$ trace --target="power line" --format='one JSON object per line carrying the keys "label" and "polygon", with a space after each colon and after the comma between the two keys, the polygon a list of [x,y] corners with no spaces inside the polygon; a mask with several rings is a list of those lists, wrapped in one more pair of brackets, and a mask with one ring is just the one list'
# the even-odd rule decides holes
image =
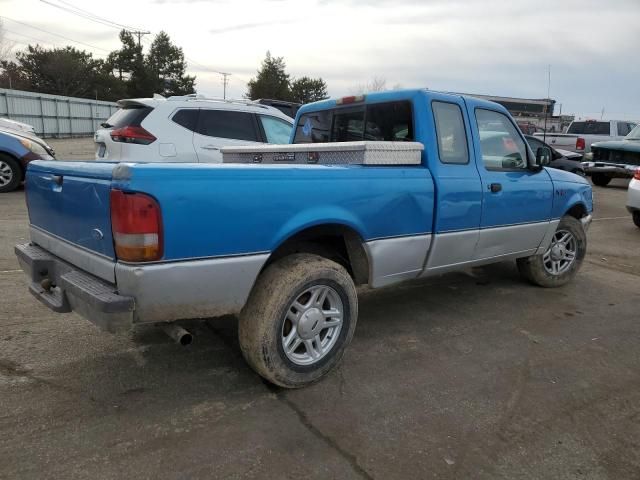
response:
{"label": "power line", "polygon": [[63,2],[62,0],[57,0],[73,8],[69,8],[52,2],[48,0],[39,0],[43,3],[88,20],[113,28],[131,30],[136,30],[136,28],[118,23],[99,16],[75,6],[67,2]]}
{"label": "power line", "polygon": [[12,19],[5,16],[0,16],[0,18],[19,24],[26,26],[33,29],[41,31],[45,33],[59,37],[69,41],[89,47],[95,49],[110,53],[110,51],[96,46],[79,41],[73,39],[38,27],[34,26],[30,24]]}

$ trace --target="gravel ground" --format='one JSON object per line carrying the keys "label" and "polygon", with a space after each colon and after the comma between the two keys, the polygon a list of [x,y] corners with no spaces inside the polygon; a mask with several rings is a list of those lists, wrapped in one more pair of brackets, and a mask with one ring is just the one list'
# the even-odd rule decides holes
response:
{"label": "gravel ground", "polygon": [[[625,185],[617,180],[610,188],[595,188],[596,217],[589,233],[589,253],[575,282],[563,288],[548,290],[522,283],[512,262],[361,294],[361,313],[355,337],[340,367],[323,381],[305,390],[285,391],[266,385],[243,361],[236,338],[237,320],[231,317],[190,323],[197,341],[188,349],[176,345],[156,329],[143,329],[117,336],[102,332],[75,314],[55,315],[32,298],[12,252],[13,245],[27,240],[27,217],[23,191],[0,195],[0,328],[0,478],[232,478],[405,479],[409,478],[494,479],[637,479],[640,471],[640,332],[637,309],[640,299],[640,234],[624,208]],[[56,145],[60,158],[93,154],[85,139]]]}

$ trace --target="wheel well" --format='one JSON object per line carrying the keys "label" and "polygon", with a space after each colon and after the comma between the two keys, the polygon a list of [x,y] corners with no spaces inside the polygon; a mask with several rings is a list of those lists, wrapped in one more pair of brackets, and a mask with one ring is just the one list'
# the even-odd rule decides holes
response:
{"label": "wheel well", "polygon": [[286,256],[296,253],[312,253],[333,260],[346,268],[356,284],[366,284],[369,280],[369,264],[363,241],[359,234],[349,227],[335,224],[311,227],[299,232],[290,237],[279,246],[270,256],[263,269],[272,263]]}
{"label": "wheel well", "polygon": [[585,206],[581,203],[578,203],[571,207],[565,214],[565,215],[569,215],[579,220],[585,216],[587,215],[587,210]]}

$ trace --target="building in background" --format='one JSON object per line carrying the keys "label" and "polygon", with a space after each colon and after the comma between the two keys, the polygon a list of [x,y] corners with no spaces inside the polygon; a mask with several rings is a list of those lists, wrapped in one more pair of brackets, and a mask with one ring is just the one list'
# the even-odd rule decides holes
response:
{"label": "building in background", "polygon": [[554,108],[557,100],[552,99],[532,99],[472,94],[468,95],[502,104],[509,111],[525,134],[531,134],[535,132],[544,130],[546,121],[546,130],[549,132],[563,132],[575,117],[567,115],[554,115]]}

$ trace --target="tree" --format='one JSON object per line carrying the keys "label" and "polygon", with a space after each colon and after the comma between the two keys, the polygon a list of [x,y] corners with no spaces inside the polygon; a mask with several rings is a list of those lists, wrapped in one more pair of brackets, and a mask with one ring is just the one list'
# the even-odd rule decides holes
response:
{"label": "tree", "polygon": [[283,57],[272,57],[268,50],[266,56],[255,78],[252,78],[248,83],[248,91],[245,96],[252,100],[263,98],[282,100],[291,100],[291,92],[289,80],[290,76],[285,71],[286,66]]}
{"label": "tree", "polygon": [[170,37],[162,30],[155,38],[147,55],[145,65],[155,88],[154,91],[165,95],[181,95],[194,93],[195,77],[185,75],[187,65],[184,58],[184,54],[182,48],[178,47],[171,43]]}
{"label": "tree", "polygon": [[15,43],[10,40],[6,37],[6,31],[3,23],[0,18],[0,61],[8,61],[11,56]]}
{"label": "tree", "polygon": [[[358,84],[350,89],[351,93],[358,95],[373,92],[378,92],[388,90],[387,85],[386,79],[382,77],[374,76],[372,80],[364,84]],[[399,88],[399,85],[395,85],[393,89]]]}
{"label": "tree", "polygon": [[327,91],[327,84],[320,78],[315,79],[305,76],[302,77],[291,82],[291,99],[296,102],[303,103],[308,103],[328,98]]}
{"label": "tree", "polygon": [[104,70],[104,64],[102,60],[94,59],[91,53],[81,51],[69,46],[62,48],[46,49],[38,45],[34,46],[29,45],[25,51],[16,53],[16,62],[3,63],[3,69],[21,73],[21,77],[28,82],[30,89],[44,93],[90,98],[95,97],[95,88],[99,77]]}

